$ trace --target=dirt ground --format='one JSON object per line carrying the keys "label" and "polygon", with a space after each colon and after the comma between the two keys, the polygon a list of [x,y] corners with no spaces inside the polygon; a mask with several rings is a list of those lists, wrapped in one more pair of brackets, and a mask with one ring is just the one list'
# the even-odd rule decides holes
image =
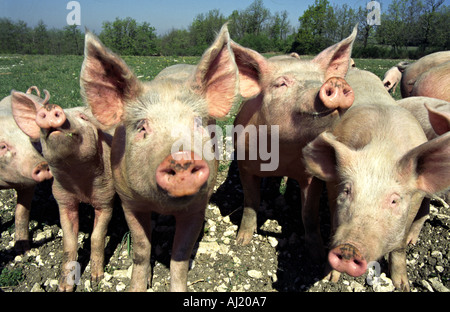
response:
{"label": "dirt ground", "polygon": [[[312,263],[304,246],[303,227],[301,219],[298,187],[290,180],[283,196],[279,191],[280,179],[267,179],[263,181],[262,206],[258,215],[258,230],[249,246],[236,245],[235,238],[242,213],[243,195],[236,164],[232,162],[230,168],[221,173],[217,189],[208,206],[203,230],[198,240],[191,258],[191,266],[188,276],[188,290],[192,292],[227,292],[231,291],[254,292],[375,292],[394,291],[385,259],[379,261],[381,273],[377,283],[368,283],[367,274],[357,278],[342,274],[338,283],[323,281],[324,263]],[[49,182],[38,185],[33,201],[30,230],[33,239],[31,251],[24,255],[17,255],[14,249],[14,211],[16,196],[13,190],[0,190],[0,280],[3,284],[0,289],[5,292],[57,292],[62,260],[62,235],[57,206],[51,194]],[[430,217],[426,222],[416,246],[407,247],[408,274],[412,292],[450,291],[450,209],[437,201],[432,201]],[[118,200],[107,236],[105,278],[97,284],[91,283],[89,261],[90,235],[93,223],[93,209],[85,204],[80,206],[80,227],[78,259],[81,277],[75,292],[121,292],[126,291],[130,281],[132,262],[132,247],[127,226]],[[148,291],[155,292],[168,291],[170,282],[169,267],[171,248],[174,232],[174,219],[169,216],[153,215],[152,258],[152,284]],[[321,227],[323,239],[327,244],[330,228],[326,198],[325,193],[321,200]]]}

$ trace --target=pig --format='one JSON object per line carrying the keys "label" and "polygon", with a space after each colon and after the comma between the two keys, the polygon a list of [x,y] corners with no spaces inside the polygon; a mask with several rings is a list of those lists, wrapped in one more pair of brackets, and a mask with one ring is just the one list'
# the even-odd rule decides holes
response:
{"label": "pig", "polygon": [[97,282],[103,278],[104,256],[105,239],[108,225],[112,215],[114,191],[110,161],[111,136],[99,129],[96,121],[86,107],[77,107],[63,110],[59,105],[49,103],[49,93],[45,90],[46,100],[40,103],[27,94],[13,90],[11,94],[12,113],[15,121],[21,130],[32,139],[41,141],[42,153],[48,164],[54,178],[52,189],[53,195],[59,206],[60,221],[63,232],[63,263],[59,283],[59,291],[73,291],[73,263],[77,258],[77,247],[79,223],[78,213],[80,201],[89,204],[95,209],[94,227],[91,237],[91,253],[90,258],[91,278],[93,282]]}
{"label": "pig", "polygon": [[[175,65],[164,70],[151,81],[140,81],[123,60],[103,45],[93,34],[88,32],[85,39],[85,57],[82,67],[80,82],[83,97],[98,121],[106,127],[115,126],[111,155],[111,160],[114,186],[121,200],[125,218],[130,229],[133,243],[133,267],[129,291],[145,291],[151,279],[150,261],[151,241],[151,212],[175,216],[176,225],[170,264],[170,291],[186,291],[189,260],[203,224],[206,206],[214,188],[218,164],[217,157],[209,154],[215,146],[212,140],[214,120],[230,117],[239,107],[238,71],[230,45],[228,29],[225,24],[213,43],[204,53],[198,65]],[[192,140],[198,144],[191,144]]]}
{"label": "pig", "polygon": [[312,257],[317,258],[326,256],[324,250],[318,250],[318,246],[322,244],[318,223],[318,200],[323,186],[320,181],[307,173],[301,161],[303,147],[323,131],[330,128],[353,103],[353,93],[351,87],[347,84],[344,78],[350,64],[351,51],[357,32],[356,26],[352,34],[347,38],[323,51],[312,60],[303,60],[292,57],[266,59],[256,51],[243,47],[232,41],[232,46],[239,72],[240,92],[245,100],[234,122],[234,128],[255,129],[260,142],[265,135],[261,129],[269,129],[268,135],[273,135],[276,130],[279,136],[277,146],[271,146],[272,154],[278,149],[275,160],[270,159],[275,165],[268,169],[263,167],[271,164],[259,154],[253,160],[248,157],[253,148],[249,142],[250,131],[236,132],[235,145],[236,151],[245,150],[245,157],[238,157],[237,161],[244,194],[244,206],[242,218],[236,239],[238,244],[249,244],[257,227],[257,212],[260,205],[260,182],[262,177],[277,176],[287,176],[298,181],[301,191],[302,213],[306,236],[305,240]]}
{"label": "pig", "polygon": [[411,96],[423,96],[435,98],[447,101],[450,101],[450,61],[449,61],[433,67],[423,73],[419,76],[415,82],[411,91]]}
{"label": "pig", "polygon": [[[442,51],[427,55],[412,63],[402,62],[397,65],[399,69],[402,73],[402,78],[400,84],[402,98],[410,97],[414,85],[417,80],[421,74],[427,71],[433,67],[446,62],[450,62],[450,51]],[[442,85],[442,87],[447,87],[447,85]]]}
{"label": "pig", "polygon": [[402,75],[401,71],[399,70],[397,66],[393,66],[386,72],[383,79],[383,83],[385,87],[388,91],[392,90],[392,92],[395,92],[397,86],[400,81],[401,81]]}
{"label": "pig", "polygon": [[[0,103],[0,189],[14,189],[17,193],[17,202],[15,210],[15,249],[19,254],[24,253],[30,250],[29,232],[28,232],[31,204],[35,187],[38,183],[52,179],[52,175],[46,162],[40,153],[40,146],[29,139],[17,126],[13,118],[11,108],[11,97],[7,95]],[[35,86],[28,88],[27,93],[37,101],[43,101],[39,97],[39,91]],[[38,97],[31,94],[32,90],[37,90]]]}
{"label": "pig", "polygon": [[[398,105],[408,110],[416,117],[423,129],[428,140],[430,140],[450,130],[450,102],[433,98],[421,96],[413,96],[415,97],[410,97],[396,101]],[[429,121],[434,118],[434,122]]]}
{"label": "pig", "polygon": [[[431,140],[449,131],[450,131],[450,102],[433,98],[417,96],[413,96],[397,101],[397,104],[410,111],[419,122],[428,140]],[[446,190],[434,195],[432,198],[440,202],[447,207],[450,202],[450,190]]]}
{"label": "pig", "polygon": [[[405,291],[410,291],[406,268],[406,245],[416,243],[422,226],[426,218],[429,201],[424,200],[425,195],[429,196],[450,186],[450,132],[428,141],[419,123],[409,111],[392,102],[379,103],[376,90],[364,96],[359,95],[357,85],[361,86],[360,90],[366,93],[370,84],[364,78],[364,72],[360,72],[356,75],[348,74],[346,79],[355,92],[355,103],[344,115],[331,131],[325,131],[305,147],[303,151],[305,165],[311,174],[327,182],[333,234],[327,259],[332,269],[327,278],[337,282],[342,271],[352,276],[359,276],[365,273],[368,264],[389,253],[390,274],[395,288]],[[380,82],[380,94],[386,91]]]}

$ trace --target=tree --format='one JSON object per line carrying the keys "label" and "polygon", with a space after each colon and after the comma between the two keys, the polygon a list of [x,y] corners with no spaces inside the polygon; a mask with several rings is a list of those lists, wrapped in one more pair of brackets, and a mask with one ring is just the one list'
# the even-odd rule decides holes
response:
{"label": "tree", "polygon": [[328,0],[315,0],[315,3],[307,8],[301,17],[299,17],[300,26],[295,39],[290,50],[303,54],[308,53],[316,53],[322,50],[333,42],[333,38],[329,30],[333,31],[333,24],[336,24],[333,8],[329,4]]}

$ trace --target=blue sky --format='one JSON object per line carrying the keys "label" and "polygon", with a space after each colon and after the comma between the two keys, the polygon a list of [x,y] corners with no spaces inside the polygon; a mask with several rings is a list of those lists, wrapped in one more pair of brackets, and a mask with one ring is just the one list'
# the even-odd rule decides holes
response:
{"label": "blue sky", "polygon": [[[207,12],[213,9],[219,9],[221,13],[227,16],[234,10],[242,10],[249,6],[254,0],[145,0],[88,0],[78,0],[81,8],[81,24],[98,33],[101,31],[102,21],[112,21],[117,17],[123,18],[131,17],[140,22],[149,22],[151,26],[155,27],[158,34],[164,34],[172,28],[187,28],[197,14]],[[70,0],[0,0],[0,17],[8,17],[15,21],[22,20],[30,26],[34,27],[41,18],[49,28],[61,28],[67,25],[66,18],[70,11],[65,8]],[[315,0],[263,0],[265,6],[273,13],[287,9],[292,26],[298,26],[298,19],[309,5],[313,4]],[[369,0],[330,0],[330,3],[340,5],[346,3],[350,6],[356,8],[360,6],[364,7]],[[381,4],[383,12],[391,0],[378,0]],[[450,0],[446,0],[447,5]]]}

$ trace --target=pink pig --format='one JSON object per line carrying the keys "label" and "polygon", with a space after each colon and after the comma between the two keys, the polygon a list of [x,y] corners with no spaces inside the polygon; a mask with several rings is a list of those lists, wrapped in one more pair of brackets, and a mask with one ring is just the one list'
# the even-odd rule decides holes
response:
{"label": "pink pig", "polygon": [[[15,249],[20,253],[26,252],[30,249],[29,234],[28,230],[29,224],[30,209],[35,187],[38,183],[53,178],[46,161],[40,154],[40,144],[31,141],[17,126],[13,118],[11,110],[11,96],[7,96],[0,103],[0,189],[15,189],[17,193],[17,203],[15,211]],[[27,90],[27,94],[32,97],[37,101],[42,101],[39,90],[33,86]],[[36,90],[38,96],[32,95],[32,90]]]}
{"label": "pink pig", "polygon": [[60,106],[48,103],[49,98],[48,93],[45,102],[39,102],[27,94],[12,91],[12,108],[14,119],[22,131],[34,140],[40,140],[43,156],[47,161],[54,177],[52,192],[59,206],[60,220],[63,231],[63,246],[64,252],[62,270],[59,285],[59,291],[72,291],[74,283],[69,278],[73,269],[73,263],[77,258],[77,246],[79,222],[78,217],[78,208],[80,201],[94,206],[95,212],[94,228],[91,237],[91,279],[97,283],[103,276],[105,237],[110,218],[112,214],[114,191],[111,177],[110,158],[110,152],[111,136],[100,130],[87,108],[83,107],[72,108],[63,110]]}
{"label": "pink pig", "polygon": [[[214,123],[214,119],[227,117],[238,105],[238,74],[230,44],[228,29],[224,26],[213,44],[205,52],[198,65],[177,65],[163,70],[153,81],[141,82],[120,57],[110,51],[91,33],[86,33],[85,56],[81,74],[82,93],[96,118],[105,126],[117,126],[113,140],[111,158],[114,186],[122,201],[125,217],[132,234],[133,246],[133,267],[130,291],[145,291],[151,278],[150,261],[151,239],[151,212],[175,215],[176,227],[170,265],[170,290],[186,292],[189,260],[204,221],[205,209],[213,190],[217,171],[218,160],[204,157],[204,152],[212,149],[210,136],[207,126]],[[197,139],[200,144],[190,144]]]}

